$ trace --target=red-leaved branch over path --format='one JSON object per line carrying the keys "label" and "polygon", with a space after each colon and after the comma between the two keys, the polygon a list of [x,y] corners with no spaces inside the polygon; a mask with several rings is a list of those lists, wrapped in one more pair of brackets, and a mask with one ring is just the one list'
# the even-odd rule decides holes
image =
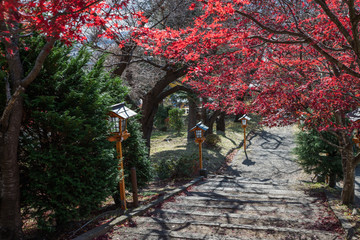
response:
{"label": "red-leaved branch over path", "polygon": [[354,156],[352,148],[351,131],[360,126],[347,120],[345,114],[359,107],[360,87],[360,40],[359,36],[360,8],[360,0],[269,0],[265,1],[259,0],[200,0],[190,5],[190,8],[199,13],[192,27],[178,30],[172,29],[155,30],[144,28],[138,31],[138,44],[148,49],[149,53],[163,56],[176,62],[189,65],[189,71],[185,79],[204,96],[213,98],[214,102],[208,107],[225,110],[231,114],[243,112],[257,112],[263,116],[263,123],[270,126],[281,126],[295,123],[301,118],[305,119],[305,128],[330,131],[338,137],[340,143],[336,146],[342,154],[344,175],[343,203],[352,203],[354,196],[354,168],[360,161],[360,155]]}

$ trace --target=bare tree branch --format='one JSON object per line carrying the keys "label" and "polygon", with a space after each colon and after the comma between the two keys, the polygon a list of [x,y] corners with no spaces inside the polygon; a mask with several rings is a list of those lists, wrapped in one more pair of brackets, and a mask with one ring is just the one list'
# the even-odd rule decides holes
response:
{"label": "bare tree branch", "polygon": [[[320,131],[316,130],[319,134],[320,139],[330,145],[339,149],[345,149],[345,147],[340,147],[342,146],[333,143],[325,138]],[[337,138],[338,136],[335,132],[331,131],[332,132],[328,132],[336,136]]]}
{"label": "bare tree branch", "polygon": [[178,86],[173,87],[170,89],[166,91],[165,91],[158,95],[157,100],[158,104],[160,102],[168,96],[176,92],[180,91],[184,91],[192,93],[194,91],[191,88],[180,85],[176,85]]}
{"label": "bare tree branch", "polygon": [[303,38],[305,36],[301,33],[298,33],[285,30],[277,30],[267,26],[263,24],[254,17],[252,15],[242,12],[238,10],[235,11],[235,12],[251,20],[255,23],[260,27],[265,30],[266,30],[271,33],[282,35],[287,35],[299,37]]}
{"label": "bare tree branch", "polygon": [[283,40],[285,41],[277,40],[273,40],[267,39],[263,37],[259,36],[251,36],[247,38],[252,39],[257,39],[261,40],[265,42],[271,43],[282,44],[302,44],[307,43],[310,41],[308,40]]}
{"label": "bare tree branch", "polygon": [[36,59],[35,62],[34,66],[28,75],[22,80],[21,81],[21,86],[25,88],[34,80],[39,73],[46,58],[49,54],[51,49],[56,41],[55,38],[51,38],[44,46],[43,48]]}
{"label": "bare tree branch", "polygon": [[350,34],[343,25],[334,13],[330,10],[328,6],[324,0],[315,0],[315,1],[323,10],[333,23],[337,26],[339,30],[351,46],[353,46],[353,40]]}

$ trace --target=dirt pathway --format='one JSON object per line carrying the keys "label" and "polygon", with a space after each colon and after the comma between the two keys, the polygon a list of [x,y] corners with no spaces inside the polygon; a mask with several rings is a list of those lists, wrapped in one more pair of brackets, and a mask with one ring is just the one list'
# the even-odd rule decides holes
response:
{"label": "dirt pathway", "polygon": [[294,135],[297,130],[295,126],[288,126],[290,127],[274,128],[266,128],[263,130],[250,134],[247,140],[247,148],[245,153],[243,148],[241,148],[236,155],[230,165],[226,170],[224,174],[229,175],[246,177],[264,180],[268,179],[279,180],[289,183],[292,183],[309,178],[306,174],[302,173],[300,166],[294,161],[295,158],[291,150],[295,147]]}

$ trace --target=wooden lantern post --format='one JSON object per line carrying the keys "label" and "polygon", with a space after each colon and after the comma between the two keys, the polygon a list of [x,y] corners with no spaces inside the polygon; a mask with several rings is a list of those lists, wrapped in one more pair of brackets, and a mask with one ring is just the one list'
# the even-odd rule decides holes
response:
{"label": "wooden lantern post", "polygon": [[246,151],[246,133],[247,121],[251,120],[250,116],[249,118],[246,114],[244,115],[240,118],[239,117],[239,121],[241,121],[242,127],[244,130],[244,151]]}
{"label": "wooden lantern post", "polygon": [[111,110],[108,115],[109,115],[109,119],[111,124],[111,134],[107,139],[112,142],[116,141],[116,147],[118,163],[118,169],[120,177],[119,186],[121,206],[122,210],[126,210],[126,203],[125,186],[124,167],[123,163],[122,146],[121,142],[127,139],[130,135],[127,130],[127,119],[137,114],[126,107],[124,103],[119,103],[111,106]]}
{"label": "wooden lantern post", "polygon": [[192,129],[189,130],[195,132],[195,142],[199,144],[199,159],[200,171],[200,175],[207,177],[206,176],[206,171],[207,170],[203,169],[202,154],[202,144],[205,140],[206,139],[204,136],[205,131],[208,130],[208,127],[202,124],[202,122],[198,122]]}

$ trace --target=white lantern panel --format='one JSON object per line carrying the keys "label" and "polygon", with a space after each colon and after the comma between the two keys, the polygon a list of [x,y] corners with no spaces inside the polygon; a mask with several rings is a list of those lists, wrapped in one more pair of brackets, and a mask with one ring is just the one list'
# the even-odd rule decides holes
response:
{"label": "white lantern panel", "polygon": [[242,125],[246,125],[247,121],[246,119],[242,119]]}
{"label": "white lantern panel", "polygon": [[121,119],[121,127],[123,133],[126,129],[126,119]]}
{"label": "white lantern panel", "polygon": [[111,131],[112,132],[120,132],[119,119],[120,118],[114,117],[110,117]]}
{"label": "white lantern panel", "polygon": [[196,130],[196,138],[201,138],[202,136],[202,131],[200,130]]}

